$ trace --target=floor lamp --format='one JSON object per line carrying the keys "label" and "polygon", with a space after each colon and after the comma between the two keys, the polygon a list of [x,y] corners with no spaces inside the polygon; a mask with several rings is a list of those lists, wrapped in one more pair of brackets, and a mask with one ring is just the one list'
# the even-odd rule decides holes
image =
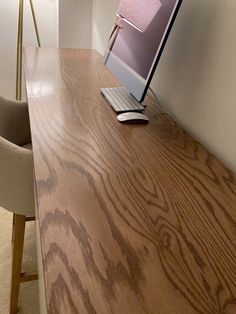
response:
{"label": "floor lamp", "polygon": [[[22,69],[23,41],[23,26],[24,6],[24,0],[19,0],[19,6],[18,27],[17,48],[17,55],[16,76],[16,100],[21,100],[22,96],[21,94],[22,90]],[[41,46],[40,41],[38,30],[35,13],[33,4],[33,0],[29,0],[30,4],[31,11],[33,19],[35,31],[37,39],[37,43],[39,47]]]}

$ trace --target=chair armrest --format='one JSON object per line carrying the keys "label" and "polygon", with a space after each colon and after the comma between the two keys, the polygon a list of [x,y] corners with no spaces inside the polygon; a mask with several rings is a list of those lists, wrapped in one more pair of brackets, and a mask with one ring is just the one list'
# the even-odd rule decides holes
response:
{"label": "chair armrest", "polygon": [[28,109],[28,105],[26,102],[14,101],[4,97],[0,95],[0,136],[1,136],[17,145],[21,146],[31,142],[30,129],[29,116]]}
{"label": "chair armrest", "polygon": [[0,202],[0,206],[17,214],[28,216],[34,216],[34,193],[33,170],[33,155],[31,150],[25,149],[18,146],[0,137]]}

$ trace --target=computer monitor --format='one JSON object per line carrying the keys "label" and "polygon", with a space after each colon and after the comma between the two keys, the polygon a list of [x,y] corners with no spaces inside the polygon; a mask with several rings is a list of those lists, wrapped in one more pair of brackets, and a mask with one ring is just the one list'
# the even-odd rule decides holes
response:
{"label": "computer monitor", "polygon": [[117,13],[117,19],[106,50],[104,56],[104,63],[123,84],[127,89],[139,102],[143,101],[163,50],[172,26],[181,4],[183,0],[122,0]]}

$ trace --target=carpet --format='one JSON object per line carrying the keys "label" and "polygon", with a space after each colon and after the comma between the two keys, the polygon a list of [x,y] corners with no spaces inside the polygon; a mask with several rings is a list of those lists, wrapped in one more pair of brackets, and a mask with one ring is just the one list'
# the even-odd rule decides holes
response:
{"label": "carpet", "polygon": [[[9,212],[2,208],[0,208],[0,314],[8,314],[9,312],[10,293],[11,273],[12,249],[11,243],[12,225],[12,213]],[[20,309],[18,313],[23,314],[38,314],[39,310],[38,281],[31,281],[33,282],[22,283],[20,288],[19,301],[19,307]],[[36,237],[35,230],[35,222],[26,222],[26,228],[24,249],[23,264],[23,271],[36,271],[37,269]]]}

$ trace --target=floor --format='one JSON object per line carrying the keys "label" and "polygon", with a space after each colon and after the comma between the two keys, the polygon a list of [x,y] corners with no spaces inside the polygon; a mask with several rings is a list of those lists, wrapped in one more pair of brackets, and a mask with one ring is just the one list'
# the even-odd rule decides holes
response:
{"label": "floor", "polygon": [[[0,208],[0,314],[9,313],[10,285],[11,275],[11,242],[12,220],[12,214],[4,209]],[[38,281],[33,281],[35,282],[30,282],[21,284],[20,294],[19,298],[20,314],[39,314],[38,289]],[[37,268],[36,241],[35,236],[35,222],[28,222],[26,228],[25,245],[23,263],[23,271],[35,271]]]}

